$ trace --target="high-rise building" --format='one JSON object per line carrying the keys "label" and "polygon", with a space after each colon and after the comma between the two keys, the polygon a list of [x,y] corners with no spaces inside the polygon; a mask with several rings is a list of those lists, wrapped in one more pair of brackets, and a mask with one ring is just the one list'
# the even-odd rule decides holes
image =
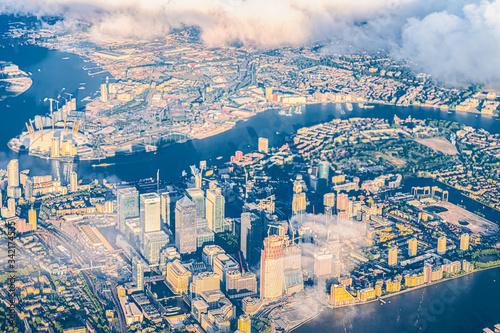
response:
{"label": "high-rise building", "polygon": [[208,222],[208,228],[212,230],[215,233],[219,233],[224,231],[224,227],[225,207],[225,200],[223,196],[218,189],[212,190],[208,189],[206,193],[206,218]]}
{"label": "high-rise building", "polygon": [[19,187],[19,168],[18,161],[17,159],[13,159],[8,163],[7,170],[8,186],[11,187]]}
{"label": "high-rise building", "polygon": [[126,219],[131,218],[139,217],[139,193],[136,188],[132,187],[127,188],[122,188],[117,190],[117,229],[124,233],[125,233],[125,227]]}
{"label": "high-rise building", "polygon": [[161,224],[160,201],[160,197],[155,193],[149,193],[145,194],[140,194],[140,215],[141,235],[141,239],[143,239],[145,233],[159,231],[161,230]]}
{"label": "high-rise building", "polygon": [[241,315],[238,320],[238,330],[245,333],[251,333],[251,318],[249,315],[243,314],[245,315]]}
{"label": "high-rise building", "polygon": [[326,193],[324,196],[323,200],[324,208],[325,219],[325,223],[328,227],[333,221],[333,209],[335,205],[335,193]]}
{"label": "high-rise building", "polygon": [[412,257],[417,255],[418,243],[417,239],[413,238],[412,238],[408,240],[408,256]]}
{"label": "high-rise building", "polygon": [[60,138],[58,137],[53,137],[51,141],[51,157],[60,157]]}
{"label": "high-rise building", "polygon": [[283,237],[276,235],[271,235],[264,240],[264,248],[261,252],[261,262],[260,285],[261,299],[269,299],[281,297],[283,293],[284,283],[283,257],[284,247],[284,241]]}
{"label": "high-rise building", "polygon": [[462,233],[460,237],[460,250],[465,251],[469,250],[469,240],[470,238],[468,233]]}
{"label": "high-rise building", "polygon": [[319,169],[318,176],[319,179],[323,179],[327,181],[328,181],[330,168],[330,163],[327,161],[320,161],[318,167]]}
{"label": "high-rise building", "polygon": [[427,262],[424,265],[424,274],[423,272],[424,283],[431,283],[432,281],[433,265]]}
{"label": "high-rise building", "polygon": [[30,200],[33,196],[34,185],[33,178],[29,177],[28,177],[25,182],[24,189],[24,195],[26,200]]}
{"label": "high-rise building", "polygon": [[325,248],[321,248],[319,252],[314,253],[314,275],[317,277],[327,276],[331,276],[333,272],[332,270],[333,266],[333,255]]}
{"label": "high-rise building", "polygon": [[218,274],[220,278],[224,285],[226,282],[226,272],[232,270],[239,270],[239,266],[237,262],[230,256],[224,253],[216,255],[213,259],[213,271]]}
{"label": "high-rise building", "polygon": [[103,83],[100,88],[101,94],[100,98],[101,102],[105,102],[104,103],[108,102],[108,91],[107,84]]}
{"label": "high-rise building", "polygon": [[133,281],[139,290],[143,290],[144,288],[144,272],[143,261],[139,258],[140,257],[134,256],[132,260],[132,273]]}
{"label": "high-rise building", "polygon": [[254,263],[258,261],[258,257],[263,239],[262,237],[263,233],[263,226],[261,218],[254,213],[246,212],[241,214],[241,222],[240,245],[240,249],[245,259],[250,263]]}
{"label": "high-rise building", "polygon": [[144,257],[150,265],[158,264],[160,260],[160,252],[169,242],[169,236],[162,230],[156,231],[145,233],[143,237],[143,251]]}
{"label": "high-rise building", "polygon": [[268,152],[268,140],[267,138],[259,137],[258,140],[258,151],[267,154]]}
{"label": "high-rise building", "polygon": [[37,216],[36,212],[32,207],[28,212],[28,223],[32,226],[32,230],[35,231],[37,230]]}
{"label": "high-rise building", "polygon": [[348,195],[345,193],[339,193],[337,197],[337,211],[347,211],[348,209],[348,200],[349,202]]}
{"label": "high-rise building", "polygon": [[203,191],[199,188],[190,188],[186,190],[188,198],[193,202],[196,208],[196,219],[201,219],[205,218],[205,196]]}
{"label": "high-rise building", "polygon": [[388,264],[389,266],[393,266],[397,264],[397,259],[398,249],[396,246],[392,246],[394,247],[389,248],[388,255]]}
{"label": "high-rise building", "polygon": [[180,254],[183,254],[196,252],[197,248],[196,243],[196,208],[193,202],[185,195],[183,198],[176,202],[175,219],[175,243]]}
{"label": "high-rise building", "polygon": [[78,191],[78,177],[76,172],[72,171],[70,175],[70,192],[74,192]]}
{"label": "high-rise building", "polygon": [[293,196],[292,205],[292,210],[294,215],[298,214],[302,214],[305,213],[307,205],[306,195],[304,191],[299,193],[295,193]]}
{"label": "high-rise building", "polygon": [[437,251],[438,254],[442,254],[441,255],[446,253],[446,247],[447,249],[446,241],[446,237],[444,236],[442,236],[438,238]]}

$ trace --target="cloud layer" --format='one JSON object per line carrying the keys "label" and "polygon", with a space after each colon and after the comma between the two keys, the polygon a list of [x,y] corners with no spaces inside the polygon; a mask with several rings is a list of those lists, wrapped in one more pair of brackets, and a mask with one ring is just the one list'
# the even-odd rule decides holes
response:
{"label": "cloud layer", "polygon": [[394,56],[412,59],[433,75],[444,79],[477,82],[500,82],[500,0],[283,0],[87,0],[83,2],[79,0],[3,0],[0,4],[1,12],[41,15],[59,15],[65,18],[63,24],[67,27],[74,27],[76,22],[86,21],[92,24],[90,30],[92,38],[149,38],[164,34],[172,28],[195,25],[200,28],[202,41],[210,45],[223,45],[238,41],[244,44],[259,47],[275,47],[283,45],[295,45],[330,38],[338,39],[344,45],[369,50],[383,47],[391,51]]}

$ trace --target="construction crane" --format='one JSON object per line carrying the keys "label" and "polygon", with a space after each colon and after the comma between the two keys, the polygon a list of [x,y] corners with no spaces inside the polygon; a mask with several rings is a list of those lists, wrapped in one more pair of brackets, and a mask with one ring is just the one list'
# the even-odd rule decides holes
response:
{"label": "construction crane", "polygon": [[259,202],[258,207],[259,205],[259,209],[264,210],[264,209],[268,211],[270,213],[274,213],[275,211],[275,205],[274,198],[275,200],[275,195],[272,195],[268,197],[263,199],[260,199]]}
{"label": "construction crane", "polygon": [[58,108],[59,101],[56,100],[51,98],[46,98],[45,97],[44,102],[48,100],[50,101],[50,113],[52,116],[53,110],[53,104],[51,103],[55,102],[57,103],[56,108]]}
{"label": "construction crane", "polygon": [[66,92],[64,93],[68,95],[69,95],[69,100],[71,100],[73,95],[73,94]]}
{"label": "construction crane", "polygon": [[278,229],[278,233],[280,237],[284,237],[285,235],[285,230],[283,226],[279,225],[278,226],[274,225],[269,225],[268,232],[268,237],[270,236],[270,232],[271,228],[275,228]]}

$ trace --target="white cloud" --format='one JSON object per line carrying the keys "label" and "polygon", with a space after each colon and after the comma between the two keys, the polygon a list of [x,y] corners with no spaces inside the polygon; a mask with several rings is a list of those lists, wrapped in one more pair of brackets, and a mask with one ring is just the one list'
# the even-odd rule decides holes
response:
{"label": "white cloud", "polygon": [[3,0],[0,4],[1,12],[41,15],[63,15],[65,27],[74,27],[76,22],[83,20],[92,23],[91,33],[94,38],[148,38],[165,34],[172,28],[194,25],[199,26],[203,42],[212,45],[227,44],[236,41],[259,47],[274,47],[284,45],[294,45],[326,38],[334,38],[346,45],[367,49],[383,47],[391,50],[395,56],[407,57],[418,62],[429,72],[440,78],[478,82],[500,81],[499,51],[500,43],[500,0],[292,0],[77,0]]}

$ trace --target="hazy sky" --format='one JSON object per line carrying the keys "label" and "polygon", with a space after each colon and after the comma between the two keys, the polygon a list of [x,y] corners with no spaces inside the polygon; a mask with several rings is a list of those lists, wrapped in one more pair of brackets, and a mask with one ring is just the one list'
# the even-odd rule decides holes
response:
{"label": "hazy sky", "polygon": [[388,50],[396,57],[404,57],[414,60],[428,72],[440,78],[453,80],[479,82],[500,82],[500,0],[285,0],[77,0],[1,0],[0,7],[1,12],[60,15],[65,18],[63,24],[70,28],[81,19],[92,23],[92,38],[99,39],[111,36],[127,38],[140,37],[154,37],[165,33],[172,27],[187,25],[196,25],[200,27],[202,40],[209,45],[219,45],[239,41],[245,44],[261,47],[272,47],[288,44],[294,45],[333,37],[345,44],[367,50],[382,47]]}

